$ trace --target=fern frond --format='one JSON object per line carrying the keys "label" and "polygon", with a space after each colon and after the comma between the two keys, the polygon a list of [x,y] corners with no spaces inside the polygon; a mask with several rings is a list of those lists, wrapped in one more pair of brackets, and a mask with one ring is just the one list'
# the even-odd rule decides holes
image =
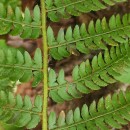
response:
{"label": "fern frond", "polygon": [[107,6],[111,6],[115,4],[116,3],[120,2],[124,2],[127,0],[101,0],[103,1],[97,0],[46,0],[46,6],[48,14],[48,18],[49,17],[51,21],[57,22],[58,21],[62,18],[70,18],[72,14],[74,16],[78,16],[82,13],[93,11],[96,11],[107,8]]}
{"label": "fern frond", "polygon": [[3,35],[9,33],[12,35],[20,35],[21,38],[35,38],[39,37],[39,36],[41,33],[41,23],[40,10],[38,6],[35,6],[33,13],[33,15],[32,17],[28,8],[26,8],[26,9],[24,13],[24,15],[21,10],[21,9],[17,7],[14,11],[11,6],[8,6],[6,9],[5,7],[1,2],[0,4],[0,10],[1,8],[0,15],[0,35]]}
{"label": "fern frond", "polygon": [[73,70],[72,75],[73,81],[71,82],[66,81],[64,77],[64,72],[62,69],[57,77],[55,71],[51,69],[49,72],[49,92],[50,90],[49,94],[52,99],[56,102],[61,102],[71,100],[75,98],[81,98],[83,94],[85,94],[89,93],[93,90],[98,90],[105,86],[106,86],[109,84],[116,82],[117,77],[121,75],[125,70],[124,69],[130,65],[130,58],[129,60],[130,52],[130,46],[127,44],[121,44],[120,46],[114,47],[111,48],[110,51],[106,50],[103,55],[100,53],[92,59],[92,61],[91,63],[88,59],[86,62],[82,62],[79,66],[77,65]]}
{"label": "fern frond", "polygon": [[125,92],[125,94],[122,92],[121,92],[118,94],[115,93],[113,96],[109,95],[104,99],[105,98],[101,98],[98,102],[98,104],[97,105],[95,101],[88,107],[85,103],[85,106],[84,104],[81,110],[80,109],[78,106],[74,111],[74,113],[71,109],[68,113],[65,117],[65,113],[62,111],[59,116],[57,120],[56,117],[55,113],[52,112],[49,117],[49,130],[99,130],[97,129],[104,130],[109,130],[111,126],[113,128],[119,129],[124,125],[128,124],[130,120],[130,92]]}
{"label": "fern frond", "polygon": [[130,84],[130,67],[127,67],[123,70],[125,70],[120,76],[116,77],[117,80],[124,83],[129,84]]}
{"label": "fern frond", "polygon": [[34,78],[33,86],[36,86],[40,81],[41,83],[42,75],[42,57],[41,50],[38,48],[35,53],[34,60],[32,60],[28,52],[25,51],[23,55],[18,49],[10,48],[6,48],[4,49],[0,48],[0,79],[5,80],[5,79],[9,79],[9,81],[15,81],[26,82],[33,78]]}
{"label": "fern frond", "polygon": [[127,37],[130,37],[130,14],[125,14],[121,20],[120,15],[113,16],[110,18],[109,22],[107,24],[106,18],[101,19],[103,20],[98,19],[95,24],[92,20],[89,24],[88,27],[87,31],[85,24],[82,24],[80,28],[77,24],[74,29],[73,31],[71,27],[70,27],[66,30],[66,34],[63,29],[60,29],[60,30],[56,39],[55,38],[52,30],[51,27],[48,27],[48,44],[50,51],[49,49],[50,54],[54,59],[59,60],[64,59],[62,58],[67,57],[71,54],[72,54],[71,50],[76,49],[80,52],[83,53],[89,53],[90,50],[101,49],[106,49],[106,45],[103,43],[105,43],[111,46],[117,46],[119,42],[120,43],[125,43]]}
{"label": "fern frond", "polygon": [[[2,78],[4,77],[0,76],[0,91],[3,90],[9,92],[7,91],[12,91],[13,87],[14,89],[15,83],[15,82],[10,81],[9,77]],[[6,44],[5,40],[2,40],[1,38],[0,43],[0,48],[3,49],[4,47],[4,49],[8,48],[7,44]]]}
{"label": "fern frond", "polygon": [[16,7],[20,5],[21,5],[21,1],[19,0],[1,0],[0,2],[4,4],[4,6],[8,7],[6,6],[11,5],[11,7],[15,8]]}
{"label": "fern frond", "polygon": [[40,121],[41,120],[42,110],[42,98],[39,96],[38,95],[35,99],[34,106],[32,106],[32,103],[29,97],[27,96],[26,95],[23,101],[22,98],[20,95],[17,95],[15,98],[12,93],[5,93],[4,91],[0,91],[0,120],[8,124],[12,124],[18,126],[18,127],[22,127],[26,126],[26,128],[31,129],[36,127]]}
{"label": "fern frond", "polygon": [[7,78],[0,77],[0,91],[11,92],[14,88],[16,84],[16,82],[10,81],[10,80],[7,76]]}

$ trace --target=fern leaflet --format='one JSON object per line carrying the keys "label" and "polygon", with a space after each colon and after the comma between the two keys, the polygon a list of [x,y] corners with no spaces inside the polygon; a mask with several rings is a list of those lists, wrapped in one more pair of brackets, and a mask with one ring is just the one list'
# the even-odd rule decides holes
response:
{"label": "fern leaflet", "polygon": [[4,4],[4,6],[8,7],[6,6],[11,5],[11,7],[15,8],[17,6],[21,5],[21,1],[17,0],[1,0],[0,2]]}
{"label": "fern leaflet", "polygon": [[37,126],[41,119],[42,105],[42,98],[39,96],[38,95],[35,99],[34,105],[33,107],[30,98],[27,96],[26,95],[23,101],[22,98],[20,95],[17,95],[15,98],[12,93],[5,93],[4,91],[0,91],[0,119],[4,122],[8,124],[12,124],[17,126],[20,127],[25,127],[29,129],[35,128]]}
{"label": "fern leaflet", "polygon": [[130,92],[126,92],[125,95],[122,91],[118,94],[115,93],[115,94],[111,96],[109,95],[104,99],[105,98],[101,98],[98,103],[97,105],[95,101],[88,107],[85,103],[82,108],[81,110],[77,107],[74,111],[70,110],[65,117],[65,113],[62,111],[59,116],[57,120],[56,117],[55,113],[52,112],[49,117],[49,129],[52,130],[78,130],[76,129],[83,130],[98,130],[96,129],[105,130],[109,130],[110,127],[114,128],[119,129],[124,125],[128,124],[130,120]]}
{"label": "fern leaflet", "polygon": [[6,9],[5,7],[1,2],[0,4],[0,10],[1,8],[0,15],[0,26],[1,30],[0,31],[0,35],[6,34],[9,33],[12,35],[20,35],[21,38],[35,38],[39,37],[39,36],[41,33],[41,23],[40,10],[38,6],[35,6],[33,13],[33,17],[32,17],[28,8],[26,8],[24,15],[22,14],[21,10],[17,7],[14,12],[11,6],[8,6]]}
{"label": "fern leaflet", "polygon": [[101,0],[103,1],[97,0],[61,0],[63,1],[59,0],[46,0],[46,6],[48,14],[49,19],[55,22],[59,21],[62,18],[70,18],[72,14],[74,16],[78,16],[82,13],[93,11],[95,11],[107,8],[108,5],[112,5],[111,6],[115,4],[115,2],[124,2],[127,0]]}
{"label": "fern leaflet", "polygon": [[98,19],[95,24],[93,23],[95,22],[91,21],[88,26],[88,30],[86,30],[86,28],[85,24],[82,24],[80,28],[77,24],[75,27],[73,31],[72,32],[72,28],[70,26],[66,31],[66,35],[63,29],[60,29],[60,30],[56,39],[55,38],[52,30],[51,27],[48,27],[48,40],[49,52],[52,57],[57,60],[61,60],[65,57],[71,56],[69,55],[72,54],[71,50],[74,49],[76,49],[81,52],[87,54],[91,51],[90,50],[102,49],[106,49],[107,48],[104,42],[109,45],[112,46],[117,46],[119,42],[120,43],[125,43],[127,37],[130,37],[130,14],[125,14],[121,20],[120,15],[112,16],[109,21],[109,23],[107,23],[106,18],[104,18],[101,20]]}
{"label": "fern leaflet", "polygon": [[92,59],[92,60],[91,64],[89,60],[85,61],[87,62],[83,62],[78,66],[76,66],[73,70],[72,74],[73,80],[72,82],[67,82],[64,77],[64,72],[62,69],[60,72],[58,76],[59,77],[56,77],[56,73],[51,69],[49,72],[49,87],[50,91],[49,94],[52,99],[57,102],[62,102],[65,100],[71,100],[75,98],[81,98],[85,92],[85,94],[92,92],[90,91],[94,90],[98,90],[102,87],[109,85],[107,84],[115,83],[118,76],[119,76],[125,71],[124,69],[130,65],[130,58],[129,60],[130,52],[130,46],[127,44],[121,44],[121,45],[116,47],[112,47],[110,50],[110,53],[107,49],[104,53],[104,56],[100,53]]}
{"label": "fern leaflet", "polygon": [[24,55],[17,49],[9,47],[7,48],[0,48],[0,78],[6,80],[4,79],[8,79],[10,81],[15,81],[15,82],[19,80],[21,82],[26,82],[33,78],[34,78],[33,86],[36,86],[40,81],[41,83],[42,77],[42,57],[41,50],[39,49],[37,49],[35,53],[34,60],[32,60],[28,52],[26,52],[25,50]]}

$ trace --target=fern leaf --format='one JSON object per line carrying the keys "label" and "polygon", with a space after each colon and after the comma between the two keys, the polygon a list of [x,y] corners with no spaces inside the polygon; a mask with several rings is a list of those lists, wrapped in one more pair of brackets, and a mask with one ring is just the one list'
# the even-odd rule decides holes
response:
{"label": "fern leaf", "polygon": [[8,78],[4,78],[0,76],[0,82],[1,86],[0,87],[0,91],[3,90],[7,92],[13,91],[12,90],[15,86],[16,82],[9,81],[11,80],[7,77]]}
{"label": "fern leaf", "polygon": [[123,74],[115,78],[119,81],[122,82],[122,80],[124,84],[125,83],[130,84],[130,68],[128,67],[127,66],[124,70],[126,71],[123,73],[121,73]]}
{"label": "fern leaf", "polygon": [[123,93],[122,90],[119,94],[109,95],[104,99],[105,98],[101,98],[96,105],[95,101],[88,107],[85,103],[83,106],[81,109],[81,110],[77,107],[74,111],[70,110],[65,116],[65,113],[62,111],[59,116],[57,120],[54,112],[51,113],[49,117],[49,130],[73,130],[71,129],[76,130],[76,129],[83,130],[91,130],[93,129],[98,130],[96,129],[105,130],[109,130],[111,126],[113,128],[119,129],[124,125],[128,124],[130,120],[130,92],[127,92]]}
{"label": "fern leaf", "polygon": [[4,91],[0,91],[0,119],[4,122],[8,124],[12,124],[17,126],[20,127],[25,127],[29,129],[35,128],[37,126],[41,119],[42,105],[42,98],[39,96],[38,95],[35,99],[34,105],[33,107],[30,98],[27,96],[26,95],[23,101],[22,98],[20,95],[17,95],[15,98],[12,93],[5,93]]}
{"label": "fern leaf", "polygon": [[124,2],[127,0],[113,0],[115,1],[111,0],[101,0],[103,1],[97,0],[63,0],[65,1],[57,0],[46,0],[46,8],[48,13],[48,17],[49,17],[51,21],[57,22],[58,21],[62,18],[70,18],[72,14],[74,16],[78,16],[82,13],[93,11],[96,11],[107,8],[107,6],[111,6],[115,4],[116,3],[120,2]]}
{"label": "fern leaf", "polygon": [[[11,89],[15,86],[15,82],[10,81],[9,77],[7,77],[3,78],[1,73],[0,76],[0,92],[1,90],[8,91],[6,92],[13,90]],[[7,44],[6,44],[5,40],[2,40],[1,38],[0,43],[0,48],[3,49],[4,47],[4,49],[8,48]],[[1,67],[1,69],[2,69],[2,68]]]}
{"label": "fern leaf", "polygon": [[6,9],[5,7],[1,2],[0,4],[1,11],[0,14],[0,26],[1,30],[0,31],[0,35],[3,35],[9,33],[12,35],[20,35],[21,38],[35,38],[39,37],[39,36],[41,33],[41,25],[40,10],[38,6],[35,6],[33,13],[33,17],[32,17],[28,8],[27,7],[23,15],[22,11],[17,7],[14,11],[11,6],[8,6]]}
{"label": "fern leaf", "polygon": [[125,14],[121,19],[120,15],[113,16],[110,19],[108,23],[107,24],[106,18],[104,18],[101,20],[98,19],[95,24],[92,20],[89,24],[88,27],[87,31],[85,24],[82,24],[80,28],[77,24],[74,29],[73,31],[71,27],[70,27],[66,30],[66,34],[63,29],[60,30],[56,39],[55,39],[52,28],[50,27],[48,27],[47,36],[48,34],[48,40],[49,52],[52,57],[57,60],[60,60],[64,58],[65,57],[67,57],[72,54],[71,49],[76,50],[76,48],[79,52],[87,54],[91,51],[89,50],[103,49],[107,49],[105,44],[107,44],[111,46],[117,46],[119,42],[120,43],[124,43],[126,42],[126,38],[130,37],[130,30],[129,32],[130,24],[130,14]]}
{"label": "fern leaf", "polygon": [[0,48],[0,79],[8,79],[10,81],[15,81],[15,82],[19,80],[21,82],[26,82],[33,78],[34,78],[33,86],[36,86],[40,81],[41,83],[42,75],[42,57],[41,50],[38,48],[35,53],[34,60],[32,60],[28,52],[25,51],[23,55],[18,49],[10,48],[12,47],[4,49]]}
{"label": "fern leaf", "polygon": [[20,5],[21,5],[21,1],[17,0],[1,0],[0,2],[4,4],[4,6],[8,7],[6,6],[11,5],[11,7],[15,8],[16,7]]}
{"label": "fern leaf", "polygon": [[97,57],[95,55],[91,62],[88,59],[86,62],[82,62],[81,64],[76,66],[73,70],[72,75],[73,81],[71,82],[66,81],[65,79],[63,70],[61,70],[58,76],[57,78],[54,70],[51,69],[49,72],[49,90],[50,88],[49,94],[52,99],[56,102],[61,102],[71,100],[75,98],[80,98],[85,94],[89,93],[94,90],[99,90],[99,89],[112,83],[115,83],[118,76],[122,75],[123,72],[127,70],[124,69],[127,67],[129,67],[130,63],[129,57],[130,55],[130,47],[127,42],[126,44],[121,44],[120,46],[114,47],[111,48],[110,51],[106,50],[103,56],[100,52]]}

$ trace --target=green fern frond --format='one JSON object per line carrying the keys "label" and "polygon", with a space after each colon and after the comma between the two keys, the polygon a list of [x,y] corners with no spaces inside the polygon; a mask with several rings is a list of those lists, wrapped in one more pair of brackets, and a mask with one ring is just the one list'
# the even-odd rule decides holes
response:
{"label": "green fern frond", "polygon": [[21,1],[19,0],[1,0],[0,2],[4,4],[4,6],[8,7],[6,6],[11,5],[11,7],[15,8],[17,6],[21,5]]}
{"label": "green fern frond", "polygon": [[129,84],[130,84],[130,67],[127,67],[123,70],[125,70],[124,73],[123,72],[120,76],[116,77],[117,80],[124,83]]}
{"label": "green fern frond", "polygon": [[124,125],[128,124],[130,120],[130,92],[125,92],[125,94],[122,92],[121,92],[118,94],[115,93],[113,96],[109,95],[104,99],[105,98],[101,98],[98,102],[98,104],[97,105],[95,101],[88,107],[85,103],[85,106],[84,104],[81,110],[80,109],[78,106],[74,111],[74,113],[71,109],[68,113],[65,117],[65,113],[62,111],[59,116],[57,120],[56,117],[55,113],[52,112],[49,117],[49,130],[99,130],[97,129],[104,130],[109,130],[111,126],[113,128],[119,129]]}
{"label": "green fern frond", "polygon": [[71,27],[70,27],[66,30],[66,34],[63,29],[60,29],[60,30],[56,39],[55,38],[51,27],[48,27],[48,32],[47,30],[48,36],[48,45],[50,50],[49,51],[50,54],[54,59],[59,60],[63,59],[64,57],[68,57],[73,52],[70,50],[76,49],[80,52],[83,53],[88,54],[90,50],[101,49],[106,49],[106,45],[103,43],[105,43],[111,46],[117,46],[119,42],[120,43],[125,43],[127,37],[130,37],[130,14],[125,14],[121,19],[120,15],[112,16],[107,24],[106,18],[101,19],[103,20],[98,19],[95,24],[93,21],[90,22],[88,26],[88,30],[86,30],[86,28],[85,24],[82,24],[80,28],[77,24],[74,29],[73,31]]}
{"label": "green fern frond", "polygon": [[59,21],[62,18],[70,18],[72,14],[74,16],[78,16],[82,13],[93,11],[96,11],[107,8],[107,6],[111,6],[115,4],[117,2],[124,2],[127,0],[101,0],[103,1],[97,0],[46,0],[46,8],[48,13],[48,17],[51,18],[49,19],[55,22]]}
{"label": "green fern frond", "polygon": [[[9,92],[7,91],[12,91],[12,89],[15,85],[15,82],[10,81],[9,77],[2,78],[4,77],[0,76],[0,91],[3,90]],[[2,49],[5,48],[3,49],[9,48],[6,43],[4,39],[3,41],[1,38],[0,43],[0,48]]]}
{"label": "green fern frond", "polygon": [[15,98],[12,93],[5,93],[4,91],[0,91],[0,120],[8,124],[12,124],[18,126],[18,127],[22,127],[26,126],[26,128],[31,129],[36,127],[40,121],[41,120],[42,110],[42,98],[39,96],[36,97],[34,103],[33,107],[32,104],[32,103],[29,97],[27,96],[26,95],[23,101],[22,98],[20,95],[17,95]]}
{"label": "green fern frond", "polygon": [[4,78],[0,76],[0,92],[2,90],[8,92],[12,91],[14,89],[16,82],[10,81],[10,79],[8,77]]}
{"label": "green fern frond", "polygon": [[52,99],[56,102],[62,102],[66,100],[71,100],[75,98],[81,98],[83,94],[85,94],[89,93],[93,90],[98,90],[103,87],[108,85],[109,84],[114,83],[118,80],[115,79],[122,74],[125,70],[124,69],[130,65],[130,58],[129,60],[130,52],[130,46],[127,44],[121,44],[120,46],[114,47],[111,48],[110,51],[106,50],[103,55],[100,53],[92,59],[92,61],[91,63],[88,59],[86,62],[82,62],[79,66],[77,65],[73,70],[72,75],[73,81],[71,82],[67,82],[65,79],[63,70],[62,69],[57,77],[55,71],[51,69],[49,72],[49,92],[50,90],[49,94]]}
{"label": "green fern frond", "polygon": [[5,7],[1,2],[0,4],[0,10],[1,8],[0,15],[0,35],[3,35],[9,33],[12,35],[20,35],[21,38],[35,38],[39,37],[39,36],[41,33],[41,23],[40,10],[38,6],[35,6],[33,13],[33,15],[32,17],[29,10],[27,7],[24,13],[22,13],[21,9],[17,7],[14,11],[11,6],[8,6],[6,9]]}
{"label": "green fern frond", "polygon": [[41,83],[42,77],[42,57],[41,50],[38,48],[35,53],[34,60],[32,60],[28,52],[25,51],[23,55],[18,49],[10,48],[6,48],[4,49],[0,48],[0,79],[4,80],[7,79],[10,81],[15,81],[26,82],[33,78],[34,78],[33,86],[36,86],[40,81]]}

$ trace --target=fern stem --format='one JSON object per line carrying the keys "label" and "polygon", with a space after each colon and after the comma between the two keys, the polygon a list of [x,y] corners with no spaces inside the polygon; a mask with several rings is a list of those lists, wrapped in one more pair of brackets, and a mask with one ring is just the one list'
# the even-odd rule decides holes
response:
{"label": "fern stem", "polygon": [[48,126],[47,123],[47,110],[48,102],[47,104],[48,94],[48,78],[47,80],[48,74],[48,50],[47,41],[46,26],[46,13],[45,4],[45,0],[41,0],[41,4],[42,16],[42,27],[43,43],[43,70],[44,74],[43,83],[43,114],[42,114],[43,116],[42,121],[43,119],[42,126],[42,130],[46,130],[48,129],[47,126]]}

